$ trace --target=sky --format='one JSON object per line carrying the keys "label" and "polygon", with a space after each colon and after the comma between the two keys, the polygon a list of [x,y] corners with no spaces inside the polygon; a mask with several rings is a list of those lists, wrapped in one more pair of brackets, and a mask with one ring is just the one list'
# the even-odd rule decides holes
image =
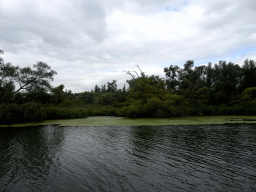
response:
{"label": "sky", "polygon": [[36,62],[41,61],[46,63],[58,73],[51,84],[55,87],[63,83],[66,89],[76,93],[93,90],[96,85],[100,86],[117,79],[117,86],[121,89],[127,80],[132,78],[124,71],[137,70],[136,64],[148,75],[157,75],[164,77],[163,68],[172,65],[182,66],[188,60],[194,60],[196,67],[209,62],[216,63],[220,60],[242,65],[246,58],[256,60],[256,0],[250,0],[126,0],[0,0],[0,50],[4,50],[4,55],[0,55],[5,61],[21,67],[33,66]]}

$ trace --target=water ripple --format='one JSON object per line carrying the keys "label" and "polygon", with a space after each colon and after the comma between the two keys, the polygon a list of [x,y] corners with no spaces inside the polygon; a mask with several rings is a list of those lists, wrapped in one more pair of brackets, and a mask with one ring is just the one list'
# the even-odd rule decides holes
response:
{"label": "water ripple", "polygon": [[3,128],[0,132],[0,191],[256,191],[256,124],[234,124],[229,125],[169,126],[116,126],[94,127],[60,127],[55,125],[21,128]]}

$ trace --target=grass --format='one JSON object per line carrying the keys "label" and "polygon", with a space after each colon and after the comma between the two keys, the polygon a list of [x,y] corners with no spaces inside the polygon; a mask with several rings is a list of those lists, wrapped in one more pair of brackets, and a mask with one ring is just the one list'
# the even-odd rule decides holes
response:
{"label": "grass", "polygon": [[133,126],[146,125],[187,125],[210,124],[214,124],[237,123],[256,123],[256,116],[210,116],[190,117],[168,118],[149,118],[133,119],[121,117],[104,116],[102,117],[90,117],[78,119],[71,119],[53,120],[49,120],[41,122],[35,123],[28,123],[8,125],[0,125],[0,127],[11,127],[30,126],[45,125],[54,124],[58,124],[62,126],[108,126],[129,125]]}

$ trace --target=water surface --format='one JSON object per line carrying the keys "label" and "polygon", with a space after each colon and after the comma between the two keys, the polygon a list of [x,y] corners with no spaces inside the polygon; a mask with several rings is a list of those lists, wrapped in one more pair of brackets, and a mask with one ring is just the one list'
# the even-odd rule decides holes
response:
{"label": "water surface", "polygon": [[55,125],[50,125],[35,127],[0,128],[0,191],[131,191],[256,191],[256,124],[227,124],[225,125],[188,125],[144,126],[98,126],[62,127]]}

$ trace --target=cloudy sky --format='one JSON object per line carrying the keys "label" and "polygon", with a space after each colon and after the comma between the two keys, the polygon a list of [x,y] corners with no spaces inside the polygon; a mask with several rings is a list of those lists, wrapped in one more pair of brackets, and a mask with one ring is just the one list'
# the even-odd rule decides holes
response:
{"label": "cloudy sky", "polygon": [[256,60],[256,0],[250,0],[128,0],[0,0],[0,49],[6,53],[2,56],[5,61],[21,67],[31,66],[38,61],[46,62],[58,73],[52,85],[57,86],[64,83],[65,88],[75,93],[89,91],[94,88],[96,84],[100,86],[117,79],[118,88],[122,88],[125,81],[131,77],[122,71],[136,69],[135,65],[139,65],[148,75],[154,74],[164,76],[163,68],[172,64],[182,66],[188,60],[194,60],[196,66],[210,62],[216,63],[220,60],[230,61],[242,65],[246,58]]}

